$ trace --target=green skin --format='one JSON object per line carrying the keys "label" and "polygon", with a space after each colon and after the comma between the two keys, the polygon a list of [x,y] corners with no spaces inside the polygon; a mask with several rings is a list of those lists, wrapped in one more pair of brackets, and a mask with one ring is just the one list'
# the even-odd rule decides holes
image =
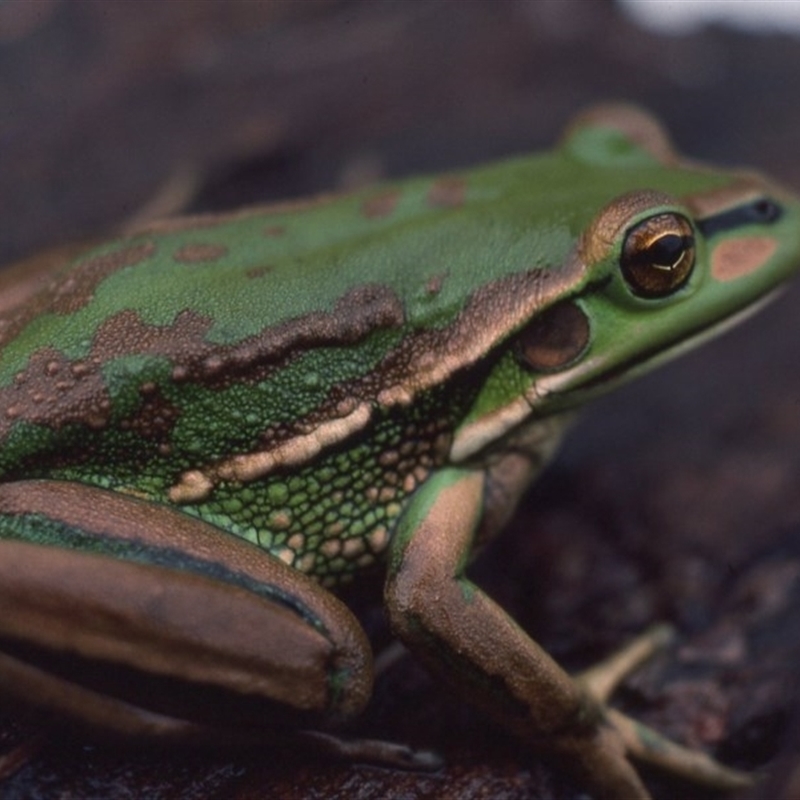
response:
{"label": "green skin", "polygon": [[[648,797],[626,755],[647,758],[691,778],[734,786],[742,777],[694,754],[645,743],[650,734],[606,708],[593,680],[572,680],[462,573],[474,546],[500,530],[525,488],[549,459],[573,408],[676,353],[756,304],[792,275],[800,259],[800,205],[788,193],[755,175],[714,171],[678,159],[654,121],[631,108],[604,108],[581,117],[556,150],[450,175],[415,179],[306,203],[155,223],[71,258],[54,254],[0,276],[0,682],[9,697],[40,697],[43,705],[91,724],[168,738],[203,738],[211,731],[244,738],[313,727],[357,713],[369,698],[372,679],[369,646],[351,613],[326,590],[387,563],[386,607],[396,633],[423,661],[525,740],[566,762],[601,796]],[[685,218],[693,244],[689,272],[673,286],[652,292],[623,268],[633,229],[654,218],[673,221]],[[372,742],[357,747],[354,756],[420,765],[411,752]],[[314,747],[342,751],[339,741],[303,733]],[[660,263],[644,267],[659,280],[679,267]],[[662,632],[645,639],[658,647]]]}

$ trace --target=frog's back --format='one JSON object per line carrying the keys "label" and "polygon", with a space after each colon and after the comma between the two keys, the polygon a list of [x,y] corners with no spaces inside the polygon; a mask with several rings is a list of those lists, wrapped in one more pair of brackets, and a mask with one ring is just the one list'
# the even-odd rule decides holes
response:
{"label": "frog's back", "polygon": [[[465,178],[411,180],[390,189],[316,200],[304,206],[255,210],[219,217],[184,218],[155,224],[87,252],[44,281],[20,303],[0,310],[0,473],[4,480],[46,477],[90,484],[173,504],[257,543],[301,569],[330,583],[373,562],[388,544],[392,523],[417,485],[446,460],[451,434],[475,393],[468,381],[444,391],[442,367],[457,372],[456,356],[463,348],[450,336],[475,288],[487,284],[487,274],[475,252],[480,234],[458,235],[471,213]],[[505,260],[497,271],[514,281],[512,262]],[[490,180],[472,202],[485,204]]]}
{"label": "frog's back", "polygon": [[[423,337],[429,350],[436,333],[454,325],[476,291],[505,280],[495,293],[505,305],[517,304],[524,283],[532,300],[539,290],[529,273],[544,262],[556,263],[569,246],[569,230],[549,238],[560,240],[549,257],[522,235],[527,221],[516,219],[503,199],[509,171],[517,176],[537,166],[535,157],[458,176],[410,179],[381,189],[220,216],[182,218],[157,223],[93,249],[39,281],[37,292],[27,287],[16,306],[11,298],[24,282],[15,275],[0,286],[5,302],[0,308],[0,470],[6,472],[53,433],[75,424],[97,430],[118,424],[146,397],[168,395],[175,414],[185,417],[188,404],[207,412],[225,401],[224,394],[262,386],[259,409],[266,404],[275,410],[275,421],[298,418],[321,403],[333,383],[370,383],[373,401],[382,390],[394,390],[397,399],[407,390],[398,383],[418,383],[421,344],[410,345],[390,358],[395,368],[379,371],[375,368],[408,340]],[[253,414],[255,402],[236,398],[242,420]],[[456,369],[455,345],[438,355]],[[206,452],[221,449],[206,425]],[[10,436],[17,436],[23,452],[10,445]],[[250,433],[241,433],[239,445],[252,440]],[[496,306],[498,321],[507,316]],[[439,383],[439,372],[426,382]]]}
{"label": "frog's back", "polygon": [[[180,218],[154,223],[90,250],[45,280],[41,291],[14,306],[14,291],[21,282],[18,275],[2,284],[0,307],[0,385],[9,384],[35,349],[55,345],[72,359],[89,357],[93,340],[121,314],[134,314],[144,327],[176,326],[176,319],[190,314],[204,324],[203,339],[210,343],[232,345],[301,317],[328,312],[342,322],[342,304],[347,304],[348,317],[363,313],[397,325],[402,314],[414,325],[455,314],[474,285],[475,243],[487,237],[471,234],[464,217],[474,216],[497,180],[488,180],[469,204],[467,178],[455,177],[441,179],[412,179],[384,188],[228,214]],[[375,286],[369,303],[352,304],[352,293]],[[492,259],[481,265],[481,283],[491,278]],[[117,349],[132,349],[126,340]],[[384,302],[383,313],[374,309]]]}

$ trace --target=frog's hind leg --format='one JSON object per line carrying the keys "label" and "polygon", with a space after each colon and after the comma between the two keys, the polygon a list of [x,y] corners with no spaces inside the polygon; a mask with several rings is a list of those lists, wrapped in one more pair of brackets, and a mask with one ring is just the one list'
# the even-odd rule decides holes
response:
{"label": "frog's hind leg", "polygon": [[[250,543],[184,513],[118,493],[79,484],[41,480],[0,485],[0,695],[92,728],[153,741],[246,746],[303,741],[327,756],[415,769],[431,769],[439,765],[431,754],[384,742],[348,740],[307,730],[329,730],[357,716],[369,699],[373,682],[372,653],[366,635],[348,608],[311,578]],[[13,753],[0,767],[15,766]]]}
{"label": "frog's hind leg", "polygon": [[614,728],[625,743],[628,754],[639,761],[652,765],[665,772],[694,782],[725,790],[743,789],[753,785],[753,778],[746,773],[726,767],[703,752],[679,745],[650,728],[606,705],[618,685],[629,675],[655,654],[669,646],[676,637],[671,626],[662,625],[651,628],[603,661],[574,678],[605,710],[606,721]]}
{"label": "frog's hind leg", "polygon": [[367,637],[350,611],[314,581],[253,545],[186,514],[119,493],[67,482],[22,481],[0,485],[0,693],[95,727],[165,740],[193,738],[196,728],[254,732],[312,727],[350,718],[362,710],[372,691],[372,655]]}

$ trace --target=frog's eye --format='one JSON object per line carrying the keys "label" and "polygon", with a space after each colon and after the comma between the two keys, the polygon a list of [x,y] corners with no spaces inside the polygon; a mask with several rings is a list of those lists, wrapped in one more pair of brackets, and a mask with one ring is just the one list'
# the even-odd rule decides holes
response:
{"label": "frog's eye", "polygon": [[693,227],[687,218],[675,213],[665,213],[643,220],[627,231],[620,259],[620,265],[625,279],[634,293],[644,298],[658,298],[667,296],[685,285],[692,271],[695,261],[695,243]]}

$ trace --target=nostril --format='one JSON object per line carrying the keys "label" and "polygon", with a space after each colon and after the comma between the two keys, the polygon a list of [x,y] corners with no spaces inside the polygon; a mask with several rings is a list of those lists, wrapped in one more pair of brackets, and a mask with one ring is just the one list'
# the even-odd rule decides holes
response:
{"label": "nostril", "polygon": [[762,199],[753,203],[752,208],[754,219],[763,222],[771,222],[777,219],[781,214],[781,208],[774,202],[768,199]]}

